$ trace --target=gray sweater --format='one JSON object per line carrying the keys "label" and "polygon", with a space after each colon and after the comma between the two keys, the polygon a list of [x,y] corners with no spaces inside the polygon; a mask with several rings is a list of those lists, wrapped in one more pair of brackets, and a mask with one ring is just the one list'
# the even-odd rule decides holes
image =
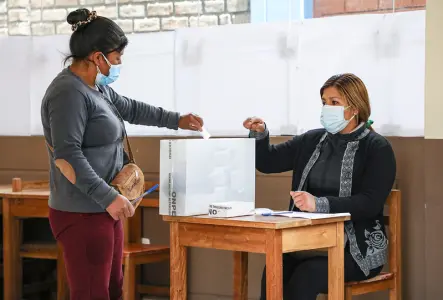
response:
{"label": "gray sweater", "polygon": [[123,147],[123,125],[107,100],[113,103],[123,119],[132,124],[148,125],[178,130],[179,113],[172,112],[121,96],[108,86],[101,86],[95,91],[67,68],[58,74],[49,86],[44,96],[41,107],[41,116],[45,139],[47,140],[50,165],[50,190],[49,207],[58,210],[72,212],[104,212],[118,194],[109,184],[128,159]]}

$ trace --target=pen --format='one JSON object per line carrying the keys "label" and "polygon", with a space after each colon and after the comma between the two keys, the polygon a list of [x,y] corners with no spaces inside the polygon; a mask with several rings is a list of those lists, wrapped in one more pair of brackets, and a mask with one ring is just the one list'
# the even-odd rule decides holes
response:
{"label": "pen", "polygon": [[262,216],[271,216],[276,215],[289,214],[293,212],[291,211],[286,211],[282,212],[277,212],[267,213],[263,213]]}
{"label": "pen", "polygon": [[137,198],[130,201],[132,205],[134,205],[139,201],[145,197],[147,195],[151,193],[156,189],[158,188],[159,184],[156,184],[140,196]]}

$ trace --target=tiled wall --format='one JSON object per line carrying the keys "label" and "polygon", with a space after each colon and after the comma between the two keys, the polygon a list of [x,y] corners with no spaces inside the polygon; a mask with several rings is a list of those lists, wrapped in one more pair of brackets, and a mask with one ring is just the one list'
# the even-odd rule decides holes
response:
{"label": "tiled wall", "polygon": [[179,0],[116,0],[90,0],[0,0],[0,35],[41,35],[70,34],[71,30],[66,18],[69,12],[80,7],[96,10],[99,15],[105,16],[117,21],[126,33],[138,32],[147,32],[169,30],[182,27],[232,24],[249,22],[249,0],[191,0],[187,1]]}

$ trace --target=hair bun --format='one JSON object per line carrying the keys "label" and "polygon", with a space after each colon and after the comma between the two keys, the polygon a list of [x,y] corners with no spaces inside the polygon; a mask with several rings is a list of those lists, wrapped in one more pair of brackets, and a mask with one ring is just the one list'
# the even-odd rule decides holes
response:
{"label": "hair bun", "polygon": [[80,8],[82,9],[78,9],[69,13],[67,17],[67,21],[70,25],[74,25],[80,22],[85,22],[87,21],[89,16],[90,16],[90,12],[89,10],[85,8]]}

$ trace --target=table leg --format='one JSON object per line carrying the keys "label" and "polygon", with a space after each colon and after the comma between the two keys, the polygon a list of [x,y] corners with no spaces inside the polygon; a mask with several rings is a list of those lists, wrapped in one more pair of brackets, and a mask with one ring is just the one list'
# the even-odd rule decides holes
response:
{"label": "table leg", "polygon": [[247,300],[248,298],[248,252],[239,252],[237,251],[233,253],[234,261],[234,300]]}
{"label": "table leg", "polygon": [[186,247],[180,245],[179,230],[179,222],[171,222],[170,225],[170,288],[170,292],[171,300],[187,300],[187,252]]}
{"label": "table leg", "polygon": [[283,300],[283,278],[282,280],[283,273],[282,250],[282,234],[281,230],[267,230],[266,235],[266,300]]}
{"label": "table leg", "polygon": [[3,208],[3,253],[4,275],[4,299],[21,299],[22,281],[22,262],[19,253],[21,240],[20,227],[20,221],[12,215],[11,209],[14,199],[3,198],[2,202]]}
{"label": "table leg", "polygon": [[328,300],[340,300],[344,299],[344,222],[340,222],[336,224],[336,230],[337,242],[336,246],[328,249]]}

